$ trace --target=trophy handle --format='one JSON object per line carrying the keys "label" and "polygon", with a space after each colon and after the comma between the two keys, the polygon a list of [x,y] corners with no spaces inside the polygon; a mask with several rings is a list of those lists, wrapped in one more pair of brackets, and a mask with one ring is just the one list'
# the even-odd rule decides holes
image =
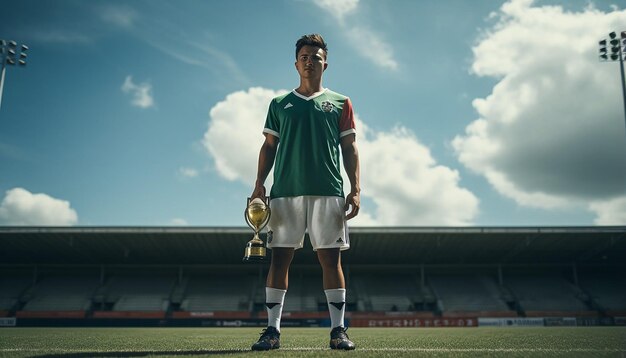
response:
{"label": "trophy handle", "polygon": [[271,216],[270,202],[270,198],[271,197],[267,196],[264,198],[265,204],[266,202],[267,212],[268,214],[266,219],[263,224],[263,227],[266,227],[270,220]]}
{"label": "trophy handle", "polygon": [[[247,199],[247,204],[245,209],[244,210],[244,220],[250,228],[254,228],[248,217],[247,212],[247,210],[250,204],[251,200],[251,199],[249,196]],[[255,232],[256,234],[256,229]]]}

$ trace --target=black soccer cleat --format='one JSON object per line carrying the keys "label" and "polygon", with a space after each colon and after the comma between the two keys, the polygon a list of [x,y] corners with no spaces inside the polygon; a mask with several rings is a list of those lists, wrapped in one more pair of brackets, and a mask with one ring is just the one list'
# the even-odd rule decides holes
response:
{"label": "black soccer cleat", "polygon": [[330,349],[350,350],[354,350],[355,346],[353,342],[349,340],[347,333],[346,335],[347,328],[339,326],[333,329],[330,334]]}
{"label": "black soccer cleat", "polygon": [[252,345],[252,350],[257,351],[265,351],[273,349],[277,349],[280,348],[280,333],[274,326],[269,326],[261,332],[261,336],[257,342]]}

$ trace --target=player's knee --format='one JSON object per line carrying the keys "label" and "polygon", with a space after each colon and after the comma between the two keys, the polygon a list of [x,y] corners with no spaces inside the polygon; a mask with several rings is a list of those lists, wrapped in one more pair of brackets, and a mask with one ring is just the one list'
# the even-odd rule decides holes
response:
{"label": "player's knee", "polygon": [[322,267],[325,269],[333,270],[334,269],[341,269],[340,253],[338,249],[319,249],[318,252],[318,259]]}
{"label": "player's knee", "polygon": [[287,248],[276,248],[272,250],[272,257],[271,266],[284,269],[289,267],[294,255],[293,249]]}

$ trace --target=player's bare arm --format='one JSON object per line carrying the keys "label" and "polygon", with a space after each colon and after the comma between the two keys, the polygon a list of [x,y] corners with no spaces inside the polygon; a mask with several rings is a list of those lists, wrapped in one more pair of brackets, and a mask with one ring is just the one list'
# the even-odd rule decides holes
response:
{"label": "player's bare arm", "polygon": [[360,207],[360,172],[359,157],[356,142],[356,134],[349,134],[341,138],[341,146],[344,166],[351,185],[351,191],[346,197],[345,210],[350,212],[346,215],[346,219],[349,220],[358,215]]}
{"label": "player's bare arm", "polygon": [[251,196],[252,199],[259,197],[263,199],[266,195],[266,190],[264,186],[264,182],[269,174],[274,162],[279,140],[279,138],[271,134],[265,133],[265,140],[260,150],[259,154],[257,176],[255,187]]}

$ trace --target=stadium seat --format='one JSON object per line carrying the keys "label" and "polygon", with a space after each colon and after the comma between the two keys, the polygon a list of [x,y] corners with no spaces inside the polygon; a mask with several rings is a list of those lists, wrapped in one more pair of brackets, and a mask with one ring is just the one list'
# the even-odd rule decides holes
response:
{"label": "stadium seat", "polygon": [[505,277],[505,285],[511,289],[523,311],[567,311],[571,312],[582,311],[588,311],[589,307],[583,302],[579,298],[582,294],[581,290],[558,274],[518,274]]}
{"label": "stadium seat", "polygon": [[147,275],[130,274],[126,275],[117,275],[110,277],[106,284],[104,296],[104,301],[113,303],[112,307],[114,311],[166,311],[168,308],[170,295],[176,280],[172,277],[157,275]]}
{"label": "stadium seat", "polygon": [[99,283],[99,278],[94,276],[90,277],[72,276],[68,275],[66,276],[60,276],[42,277],[40,281],[29,290],[28,294],[29,298],[21,311],[86,311],[91,309],[91,298]]}
{"label": "stadium seat", "polygon": [[241,276],[198,276],[189,278],[186,287],[180,307],[182,311],[197,312],[222,311],[234,311],[249,310],[253,288],[254,278],[246,275]]}
{"label": "stadium seat", "polygon": [[600,309],[606,311],[626,311],[626,283],[623,277],[618,275],[604,273],[606,274],[593,274],[581,275],[579,280],[581,288],[587,292],[590,296],[590,300]]}
{"label": "stadium seat", "polygon": [[429,284],[440,301],[440,308],[443,312],[450,311],[467,311],[471,312],[486,311],[509,311],[509,307],[502,298],[502,293],[497,283],[494,278],[485,275],[471,274],[457,274],[455,275],[429,275],[428,280]]}
{"label": "stadium seat", "polygon": [[403,311],[407,311],[412,307],[414,302],[418,302],[423,300],[422,292],[418,288],[415,277],[407,274],[403,275],[389,275],[380,274],[376,275],[356,275],[353,277],[356,293],[364,300],[363,304],[365,310],[380,311],[390,311],[394,310]]}

